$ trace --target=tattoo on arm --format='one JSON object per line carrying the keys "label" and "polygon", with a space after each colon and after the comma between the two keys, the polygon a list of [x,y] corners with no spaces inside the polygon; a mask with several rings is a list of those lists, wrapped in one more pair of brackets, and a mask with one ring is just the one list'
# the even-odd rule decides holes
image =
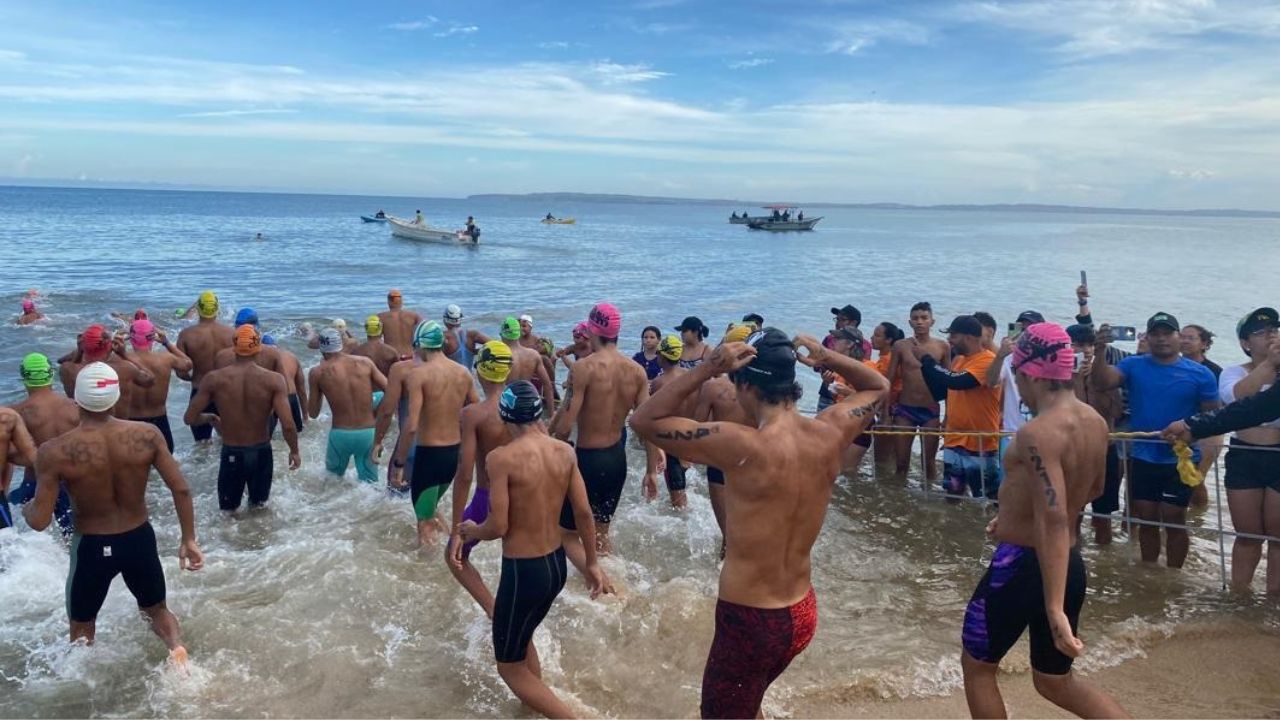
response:
{"label": "tattoo on arm", "polygon": [[1029,446],[1029,454],[1036,472],[1043,484],[1047,506],[1052,508],[1056,506],[1057,496],[1045,467],[1043,460],[1036,446]]}
{"label": "tattoo on arm", "polygon": [[849,409],[848,416],[852,418],[860,418],[868,414],[874,413],[876,405],[875,403],[869,403]]}
{"label": "tattoo on arm", "polygon": [[688,441],[699,440],[719,432],[719,428],[699,427],[691,431],[684,431],[676,430],[657,433],[656,437],[659,439]]}

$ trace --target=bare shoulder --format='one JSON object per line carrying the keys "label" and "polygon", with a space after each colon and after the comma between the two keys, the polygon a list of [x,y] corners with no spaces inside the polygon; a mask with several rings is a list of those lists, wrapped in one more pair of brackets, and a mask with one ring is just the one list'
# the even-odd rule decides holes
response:
{"label": "bare shoulder", "polygon": [[148,423],[124,420],[117,420],[113,428],[114,434],[126,443],[128,447],[136,452],[142,452],[155,449],[158,443],[162,443],[164,439],[159,429]]}

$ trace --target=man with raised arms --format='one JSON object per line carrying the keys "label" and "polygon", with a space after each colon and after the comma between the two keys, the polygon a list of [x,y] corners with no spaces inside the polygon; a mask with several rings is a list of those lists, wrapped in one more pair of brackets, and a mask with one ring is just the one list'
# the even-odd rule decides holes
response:
{"label": "man with raised arms", "polygon": [[998,543],[986,574],[979,583],[966,610],[962,635],[965,694],[973,718],[1004,718],[1006,711],[997,681],[998,664],[1026,629],[1030,628],[1030,654],[1034,686],[1043,697],[1077,716],[1095,718],[1128,717],[1124,710],[1104,692],[1073,675],[1072,664],[1084,649],[1077,636],[1079,619],[1086,595],[1087,572],[1078,547],[1079,516],[1085,504],[1104,490],[1109,425],[1096,411],[1076,398],[1073,388],[1074,355],[1069,335],[1057,324],[1039,323],[1028,326],[1016,341],[1010,366],[1021,397],[1035,416],[1019,428],[1005,455],[1006,477],[999,490],[998,514],[987,530]]}
{"label": "man with raised arms", "polygon": [[[170,454],[175,446],[167,412],[167,404],[171,379],[174,373],[181,375],[188,374],[194,369],[191,359],[172,343],[165,334],[145,318],[131,321],[129,340],[135,351],[133,359],[136,364],[150,372],[155,378],[154,384],[149,387],[136,389],[132,394],[127,415],[129,419],[148,423],[160,430]],[[166,352],[153,352],[153,347],[158,342]]]}
{"label": "man with raised arms", "polygon": [[135,362],[129,355],[123,336],[113,336],[99,323],[88,327],[78,338],[78,357],[60,366],[60,376],[69,398],[73,396],[76,376],[82,367],[93,362],[105,362],[115,370],[121,382],[121,401],[114,410],[117,417],[127,418],[134,393],[139,390],[153,387],[156,381],[154,375],[144,367]]}
{"label": "man with raised arms", "polygon": [[[727,376],[722,375],[713,378],[702,385],[698,393],[693,419],[699,423],[718,422],[729,422],[749,426],[753,424],[738,402],[736,388]],[[724,554],[723,538],[725,533],[724,508],[724,472],[718,467],[707,465],[706,470],[710,503],[722,537],[721,558]],[[760,328],[747,324],[730,327],[720,344],[743,341]]]}
{"label": "man with raised arms", "polygon": [[[247,487],[250,507],[264,506],[269,498],[274,468],[268,418],[273,412],[280,418],[283,434],[290,450],[289,469],[296,470],[301,464],[297,431],[289,408],[286,382],[280,374],[259,366],[254,360],[262,348],[260,335],[252,323],[237,327],[233,346],[235,357],[233,364],[209,373],[190,402],[184,417],[186,425],[210,424],[218,431],[223,440],[217,484],[219,508],[231,514],[240,508]],[[200,411],[211,404],[219,409],[217,414]]]}
{"label": "man with raised arms", "polygon": [[[234,330],[218,321],[219,303],[217,296],[211,291],[204,291],[194,305],[199,317],[197,324],[183,329],[178,335],[177,348],[192,360],[192,369],[189,375],[179,372],[177,377],[191,381],[191,397],[195,396],[204,377],[215,369],[216,356],[219,351],[233,346]],[[213,429],[212,425],[205,424],[191,426],[192,436],[197,442],[211,440]],[[200,408],[203,413],[217,415],[216,405]]]}
{"label": "man with raised arms", "polygon": [[[947,341],[931,337],[930,332],[935,322],[931,305],[927,302],[920,302],[911,307],[910,322],[914,336],[895,342],[888,376],[891,382],[901,381],[902,385],[897,404],[890,409],[891,423],[897,429],[913,430],[917,429],[936,430],[940,428],[940,406],[921,372],[922,358],[926,355],[931,355],[941,369],[948,369],[950,365],[950,349]],[[938,478],[936,458],[940,440],[937,434],[920,435],[926,485],[932,485]],[[898,436],[895,452],[898,477],[905,478],[909,469],[914,435]]]}
{"label": "man with raised arms", "polygon": [[[684,344],[680,336],[674,335],[667,335],[660,341],[658,351],[658,363],[662,373],[650,383],[650,394],[656,393],[663,387],[687,372],[680,362],[683,356]],[[686,482],[687,468],[680,458],[668,452],[662,462],[664,479],[673,508],[682,508],[687,505]],[[696,419],[697,396],[690,396],[680,409],[679,416],[691,419]],[[655,487],[652,492],[646,483],[645,494],[648,499],[656,499],[657,492]]]}
{"label": "man with raised arms", "polygon": [[403,309],[402,293],[397,289],[393,289],[388,292],[387,299],[389,310],[378,314],[382,327],[385,341],[397,351],[401,359],[406,359],[413,356],[413,342],[415,328],[422,322],[422,318],[417,312]]}
{"label": "man with raised arms", "polygon": [[[410,483],[411,499],[416,515],[418,546],[436,543],[436,507],[456,474],[460,457],[461,435],[459,421],[461,410],[478,399],[470,372],[443,355],[444,331],[436,321],[425,321],[415,330],[413,344],[422,363],[412,369],[404,380],[403,389],[408,401],[405,429],[417,432],[401,432],[393,456],[389,482],[396,487],[403,485],[401,477],[410,446],[414,446],[415,456]],[[379,433],[374,440],[375,454],[384,437]]]}
{"label": "man with raised arms", "polygon": [[[53,368],[48,358],[39,352],[26,355],[20,366],[20,375],[29,397],[11,407],[21,417],[37,448],[50,440],[74,429],[80,422],[80,410],[73,400],[53,391]],[[23,479],[19,487],[9,494],[9,500],[17,505],[25,504],[33,498],[37,487],[37,478],[34,462],[24,467]],[[64,488],[60,488],[55,505],[54,516],[65,537],[74,531],[74,520],[69,496]]]}
{"label": "man with raised arms", "polygon": [[392,367],[399,359],[399,354],[396,349],[385,342],[383,336],[384,331],[380,318],[376,315],[371,315],[365,320],[366,342],[353,348],[350,354],[369,358],[384,376],[389,376]]}
{"label": "man with raised arms", "polygon": [[[821,528],[845,448],[874,420],[875,408],[888,391],[888,382],[877,371],[853,359],[827,351],[812,337],[800,336],[793,341],[776,328],[766,328],[741,343],[722,344],[709,359],[654,394],[632,417],[632,427],[645,439],[686,460],[721,468],[725,471],[726,554],[720,577],[715,634],[703,678],[701,715],[708,718],[757,718],[765,691],[812,639],[817,622],[816,599],[811,581],[811,550]],[[743,408],[752,421],[751,427],[729,422],[700,423],[677,416],[685,400],[713,377],[730,373]],[[801,394],[794,375],[797,360],[809,366],[822,365],[848,379],[855,392],[810,420],[794,407]]]}
{"label": "man with raised arms", "polygon": [[499,675],[521,701],[535,711],[551,718],[572,718],[572,711],[542,682],[540,665],[533,649],[533,635],[564,586],[568,572],[558,519],[568,507],[575,518],[580,546],[585,548],[585,569],[592,599],[604,591],[604,581],[593,547],[592,508],[571,447],[548,436],[542,422],[542,399],[530,382],[518,380],[503,391],[497,408],[511,441],[489,452],[485,465],[490,484],[489,513],[481,525],[467,519],[457,526],[456,534],[464,543],[501,538],[503,549],[502,570],[492,616],[492,638]]}
{"label": "man with raised arms", "polygon": [[41,446],[36,463],[39,476],[35,498],[23,511],[30,527],[40,531],[49,526],[61,485],[66,487],[75,511],[78,527],[71,546],[71,568],[65,589],[71,641],[95,641],[96,617],[116,575],[121,575],[153,630],[169,648],[171,660],[182,666],[187,659],[177,618],[167,609],[165,580],[146,503],[146,488],[152,467],[156,469],[171,493],[182,534],[178,553],[180,569],[200,570],[204,558],[197,542],[191,492],[179,466],[170,453],[159,430],[146,424],[115,419],[111,411],[120,398],[118,375],[111,367],[98,361],[85,367],[76,380],[75,401],[81,408],[78,427]]}
{"label": "man with raised arms", "polygon": [[[551,431],[556,438],[567,439],[572,429],[577,428],[576,452],[578,464],[585,482],[595,523],[596,538],[595,551],[610,554],[609,529],[626,480],[625,424],[629,414],[648,398],[648,380],[643,368],[617,350],[617,338],[621,328],[621,315],[615,306],[602,302],[590,310],[588,323],[595,351],[572,368],[563,407]],[[586,554],[575,538],[578,530],[573,510],[566,504],[561,515],[561,522],[570,559],[585,575]],[[658,461],[656,448],[650,447],[647,456],[645,483],[647,487],[655,486]]]}
{"label": "man with raised arms", "polygon": [[369,358],[343,353],[343,338],[337,330],[329,328],[320,332],[321,363],[309,371],[310,400],[307,413],[313,420],[319,417],[323,399],[328,401],[331,414],[331,428],[327,439],[326,468],[327,472],[342,477],[354,456],[358,477],[361,482],[372,483],[377,480],[377,466],[372,462],[371,453],[375,436],[374,391],[385,391],[386,379]]}
{"label": "man with raised arms", "polygon": [[513,357],[512,369],[507,383],[513,383],[519,380],[529,380],[542,395],[544,402],[544,411],[549,413],[555,409],[553,379],[549,373],[541,355],[537,351],[520,344],[521,328],[519,321],[514,317],[506,317],[500,329],[500,336],[504,343],[511,349]]}

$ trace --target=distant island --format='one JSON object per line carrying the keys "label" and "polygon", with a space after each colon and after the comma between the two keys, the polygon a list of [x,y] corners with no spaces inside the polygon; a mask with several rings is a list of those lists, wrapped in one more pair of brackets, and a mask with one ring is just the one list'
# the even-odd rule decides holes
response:
{"label": "distant island", "polygon": [[[1073,213],[1078,214],[1149,215],[1209,217],[1280,218],[1280,211],[1261,211],[1230,209],[1196,209],[1184,210],[1098,207],[1064,205],[1007,203],[997,204],[971,204],[919,205],[886,202],[874,203],[793,202],[788,204],[804,208],[832,208],[886,210]],[[655,205],[710,205],[753,210],[765,205],[778,204],[752,200],[706,199],[567,192],[518,194],[486,194],[470,195],[465,199],[473,201],[540,201],[548,204],[567,203],[609,203]]]}

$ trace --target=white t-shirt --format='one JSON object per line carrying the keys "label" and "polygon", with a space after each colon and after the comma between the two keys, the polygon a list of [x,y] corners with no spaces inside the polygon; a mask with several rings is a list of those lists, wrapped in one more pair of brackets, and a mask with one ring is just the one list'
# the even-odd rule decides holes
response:
{"label": "white t-shirt", "polygon": [[[1237,365],[1223,369],[1219,379],[1219,395],[1223,404],[1229,404],[1237,400],[1234,391],[1234,386],[1252,372],[1244,365]],[[1280,418],[1262,425],[1261,427],[1280,428]],[[1271,387],[1271,384],[1264,384],[1258,392],[1264,391]]]}
{"label": "white t-shirt", "polygon": [[1031,414],[1028,408],[1023,404],[1014,379],[1014,374],[1011,368],[1013,357],[1011,353],[1003,359],[1000,374],[1002,390],[1002,430],[1009,432],[1015,432],[1031,418]]}

